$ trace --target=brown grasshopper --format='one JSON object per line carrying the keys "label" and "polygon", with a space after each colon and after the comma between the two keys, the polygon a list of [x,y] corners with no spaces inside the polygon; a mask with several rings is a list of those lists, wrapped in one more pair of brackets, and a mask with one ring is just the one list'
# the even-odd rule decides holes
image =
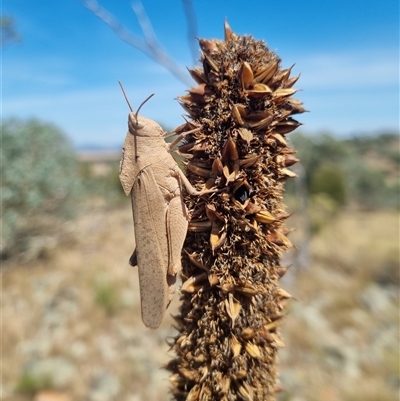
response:
{"label": "brown grasshopper", "polygon": [[143,102],[135,114],[120,82],[121,88],[130,109],[128,124],[129,129],[124,143],[119,176],[123,188],[126,195],[131,195],[136,247],[129,261],[132,266],[138,265],[142,320],[147,327],[156,328],[160,325],[166,310],[174,295],[177,275],[181,269],[181,253],[188,226],[189,216],[181,195],[181,182],[183,182],[189,194],[198,195],[217,191],[213,189],[201,191],[197,191],[189,182],[169,152],[170,146],[164,141],[164,132],[160,125],[153,121],[138,115],[140,108],[152,95]]}

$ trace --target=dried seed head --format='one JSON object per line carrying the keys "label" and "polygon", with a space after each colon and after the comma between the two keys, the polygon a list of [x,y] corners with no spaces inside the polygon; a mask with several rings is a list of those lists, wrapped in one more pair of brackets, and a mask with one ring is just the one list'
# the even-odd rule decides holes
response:
{"label": "dried seed head", "polygon": [[225,299],[225,306],[227,313],[231,319],[232,321],[232,328],[234,327],[234,323],[240,312],[241,307],[240,303],[235,300],[234,299],[232,294],[229,294],[228,299]]}
{"label": "dried seed head", "polygon": [[230,349],[234,358],[235,358],[240,354],[242,346],[241,344],[233,334],[230,340]]}
{"label": "dried seed head", "polygon": [[253,395],[254,392],[252,387],[251,387],[246,383],[243,384],[243,385],[239,387],[239,395],[246,401],[252,401],[254,400]]}
{"label": "dried seed head", "polygon": [[184,136],[185,142],[178,150],[189,158],[185,161],[187,179],[199,189],[215,186],[219,191],[201,196],[183,195],[191,218],[182,258],[183,282],[179,320],[179,333],[173,346],[177,356],[167,367],[173,374],[172,392],[177,400],[273,400],[275,396],[277,350],[284,345],[278,333],[284,304],[290,295],[279,287],[279,278],[285,273],[280,264],[281,252],[291,246],[284,223],[288,216],[282,203],[284,182],[295,175],[289,167],[298,161],[285,138],[301,124],[292,116],[305,111],[301,102],[291,97],[298,91],[293,87],[299,76],[291,77],[292,68],[281,69],[281,59],[262,42],[248,36],[237,36],[225,22],[225,40],[200,40],[202,66],[189,70],[196,85],[178,100],[191,118],[176,131]]}
{"label": "dried seed head", "polygon": [[248,354],[253,358],[261,358],[261,353],[259,348],[255,345],[249,342],[247,342],[245,346],[245,349]]}
{"label": "dried seed head", "polygon": [[195,385],[190,391],[186,398],[186,401],[196,401],[199,399],[200,391],[200,387],[199,385]]}
{"label": "dried seed head", "polygon": [[222,162],[231,161],[235,161],[239,159],[237,147],[235,141],[231,138],[230,134],[222,150]]}
{"label": "dried seed head", "polygon": [[251,84],[252,84],[254,77],[253,72],[249,63],[245,61],[242,65],[240,75],[240,79],[242,86],[243,89],[248,89]]}
{"label": "dried seed head", "polygon": [[225,41],[229,41],[235,38],[235,36],[226,20],[224,24]]}
{"label": "dried seed head", "polygon": [[259,223],[269,224],[273,223],[275,220],[274,216],[266,210],[262,210],[255,214],[255,217],[256,221],[261,222]]}

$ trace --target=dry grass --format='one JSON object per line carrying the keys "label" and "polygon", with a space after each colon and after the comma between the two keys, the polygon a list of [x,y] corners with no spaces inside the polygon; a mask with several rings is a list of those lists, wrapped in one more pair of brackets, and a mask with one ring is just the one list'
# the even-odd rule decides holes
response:
{"label": "dry grass", "polygon": [[325,226],[321,233],[311,241],[312,263],[306,271],[295,272],[287,287],[296,299],[291,306],[291,312],[283,329],[283,336],[287,342],[287,347],[282,353],[282,380],[288,392],[282,395],[281,400],[330,400],[334,401],[385,400],[397,400],[399,388],[399,255],[399,226],[398,213],[392,212],[360,213],[348,212],[342,214]]}
{"label": "dry grass", "polygon": [[3,354],[3,400],[29,399],[29,395],[25,397],[15,393],[15,389],[26,376],[23,369],[33,361],[61,355],[77,367],[76,378],[63,386],[76,400],[86,399],[89,385],[98,371],[110,371],[120,380],[121,394],[136,394],[145,399],[158,400],[164,399],[167,383],[167,374],[158,368],[168,360],[165,338],[174,333],[171,327],[172,319],[168,315],[159,331],[148,330],[141,324],[137,275],[133,267],[128,265],[128,260],[133,248],[131,214],[128,201],[127,207],[122,210],[107,213],[101,208],[81,217],[75,224],[75,243],[65,245],[53,252],[47,259],[20,266],[4,271],[2,276]]}
{"label": "dry grass", "polygon": [[[74,222],[74,240],[52,251],[46,259],[4,270],[2,276],[2,298],[3,400],[28,401],[40,385],[65,391],[75,400],[94,400],[93,384],[100,373],[108,372],[118,378],[119,390],[116,395],[104,399],[127,401],[151,400],[167,400],[167,374],[159,367],[169,359],[166,338],[174,334],[169,313],[160,329],[152,331],[143,326],[140,315],[137,273],[127,262],[133,248],[131,214],[128,200],[121,210],[108,211],[100,204]],[[398,399],[398,340],[399,226],[397,212],[374,213],[345,213],[332,220],[312,242],[312,265],[305,271],[299,272],[292,268],[283,287],[296,296],[282,333],[288,347],[281,352],[281,378],[286,391],[280,395],[280,400],[369,401]],[[29,383],[26,377],[27,366],[38,361],[61,357],[76,369],[71,377],[63,383]],[[15,389],[27,380],[25,393]],[[177,304],[176,299],[169,312],[174,313]],[[296,227],[296,216],[289,222]],[[296,243],[294,234],[291,239]]]}

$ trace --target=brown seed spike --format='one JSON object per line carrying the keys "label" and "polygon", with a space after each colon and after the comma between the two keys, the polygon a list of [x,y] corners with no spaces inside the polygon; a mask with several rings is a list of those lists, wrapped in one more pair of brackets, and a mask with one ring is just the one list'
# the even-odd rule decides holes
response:
{"label": "brown seed spike", "polygon": [[253,138],[253,135],[251,131],[245,128],[242,128],[238,129],[239,136],[245,141],[248,143],[246,144],[250,144],[250,143]]}
{"label": "brown seed spike", "polygon": [[280,97],[288,97],[296,93],[298,91],[295,89],[290,88],[288,89],[277,89],[274,93],[273,91],[273,96],[277,98]]}
{"label": "brown seed spike", "polygon": [[294,65],[294,63],[290,68],[279,71],[281,72],[276,73],[274,77],[270,80],[270,84],[272,87],[283,86],[283,85],[286,81],[290,75],[292,69]]}
{"label": "brown seed spike", "polygon": [[300,126],[302,124],[297,121],[291,118],[288,118],[286,121],[278,123],[274,128],[275,131],[283,135],[291,132]]}
{"label": "brown seed spike", "polygon": [[228,138],[222,150],[222,162],[230,161],[234,161],[238,160],[239,157],[237,148],[236,144],[231,137],[232,136],[228,136]]}
{"label": "brown seed spike", "polygon": [[222,221],[223,221],[223,217],[217,212],[215,206],[211,204],[207,204],[206,207],[206,214],[208,218],[212,223],[216,223]]}
{"label": "brown seed spike", "polygon": [[242,158],[239,162],[239,165],[244,168],[248,168],[254,166],[257,162],[259,160],[259,156],[255,155],[248,155],[243,159]]}
{"label": "brown seed spike", "polygon": [[242,116],[240,112],[240,109],[236,106],[238,105],[234,105],[233,107],[232,105],[232,115],[234,120],[241,126],[245,125],[244,124],[244,120],[243,122]]}
{"label": "brown seed spike", "polygon": [[287,146],[287,143],[285,139],[281,134],[277,133],[273,133],[272,135],[271,133],[271,137],[275,139],[279,145],[283,146]]}
{"label": "brown seed spike", "polygon": [[199,398],[200,393],[200,389],[199,385],[195,385],[190,391],[186,398],[186,401],[197,401]]}
{"label": "brown seed spike", "polygon": [[213,223],[212,226],[210,237],[210,241],[212,253],[214,254],[216,250],[220,248],[225,243],[227,235],[225,228],[224,230],[224,225],[220,223]]}
{"label": "brown seed spike", "polygon": [[249,202],[245,208],[246,209],[247,215],[249,215],[257,213],[261,211],[261,206],[257,205],[252,202]]}
{"label": "brown seed spike", "polygon": [[[230,378],[225,376],[225,377],[222,378],[221,383],[221,393],[224,394],[228,393],[228,389],[229,390],[231,386],[231,382]],[[221,401],[227,401],[227,398],[224,398],[226,399]]]}
{"label": "brown seed spike", "polygon": [[279,319],[269,323],[263,326],[263,330],[265,330],[267,332],[271,331],[277,328],[277,327],[280,323]]}
{"label": "brown seed spike", "polygon": [[241,369],[236,372],[235,377],[236,380],[240,380],[245,379],[248,375],[246,370],[242,369]]}
{"label": "brown seed spike", "polygon": [[201,95],[202,96],[206,94],[207,93],[206,89],[206,85],[207,84],[203,83],[195,87],[190,89],[189,92],[191,94]]}
{"label": "brown seed spike", "polygon": [[300,73],[298,76],[290,78],[285,81],[283,85],[283,88],[292,88],[293,85],[297,82],[300,77]]}
{"label": "brown seed spike", "polygon": [[262,41],[249,36],[236,36],[225,22],[225,41],[209,40],[200,41],[203,65],[192,70],[191,74],[200,87],[181,99],[182,105],[192,117],[180,131],[185,134],[187,157],[183,162],[187,167],[187,179],[198,189],[215,187],[219,191],[196,197],[184,192],[184,199],[190,218],[189,228],[183,249],[182,270],[184,285],[181,297],[179,333],[173,340],[174,362],[167,366],[174,378],[171,391],[175,401],[181,401],[189,399],[231,401],[273,401],[275,396],[277,354],[283,343],[278,333],[285,305],[288,301],[287,294],[279,290],[279,279],[283,272],[280,261],[282,252],[291,246],[284,223],[288,215],[282,202],[285,181],[295,174],[287,168],[297,161],[294,150],[284,136],[301,125],[291,117],[305,111],[300,101],[292,98],[297,90],[292,88],[298,77],[290,78],[291,68],[282,69],[280,58]]}
{"label": "brown seed spike", "polygon": [[[189,223],[188,230],[191,231],[197,232],[204,231],[209,231],[211,228],[212,227],[212,223],[209,221],[196,221],[192,219]],[[207,267],[204,267],[204,269],[207,269]]]}
{"label": "brown seed spike", "polygon": [[267,128],[271,123],[275,117],[272,115],[270,116],[258,121],[252,121],[248,123],[248,125],[250,128],[254,128],[259,130]]}
{"label": "brown seed spike", "polygon": [[245,328],[242,332],[240,336],[244,339],[247,340],[254,338],[255,334],[255,332],[250,328]]}
{"label": "brown seed spike", "polygon": [[284,161],[284,165],[287,167],[289,167],[299,162],[299,159],[298,159],[291,155],[289,155],[285,157]]}
{"label": "brown seed spike", "polygon": [[205,75],[203,70],[198,67],[197,67],[193,69],[188,69],[189,72],[192,78],[199,84],[206,83],[207,81],[207,79]]}
{"label": "brown seed spike", "polygon": [[207,54],[203,53],[203,62],[204,70],[208,76],[211,71],[218,72],[219,72],[219,67],[217,63],[209,56]]}
{"label": "brown seed spike", "polygon": [[232,351],[233,358],[235,358],[240,354],[242,346],[241,345],[241,344],[233,334],[229,342],[231,353]]}
{"label": "brown seed spike", "polygon": [[278,59],[274,59],[276,60],[271,61],[266,65],[260,68],[255,75],[255,80],[258,82],[264,83],[268,83],[268,82],[278,69],[280,60]]}
{"label": "brown seed spike", "polygon": [[218,46],[216,41],[215,40],[211,40],[199,39],[199,43],[201,48],[205,53],[210,54],[213,52],[218,50]]}
{"label": "brown seed spike", "polygon": [[235,321],[239,314],[241,309],[241,306],[239,302],[238,302],[234,299],[232,294],[228,294],[228,299],[225,300],[225,306],[228,316],[231,318],[232,322],[232,330],[234,327]]}
{"label": "brown seed spike", "polygon": [[254,392],[253,388],[248,385],[250,384],[244,383],[243,385],[239,387],[239,394],[244,401],[254,401]]}
{"label": "brown seed spike", "polygon": [[277,271],[277,272],[279,276],[279,278],[281,278],[285,275],[287,271],[289,266],[285,266],[287,267],[279,267]]}
{"label": "brown seed spike", "polygon": [[246,91],[247,95],[252,98],[261,98],[269,96],[272,92],[272,91],[266,84],[258,83],[255,85],[254,85],[253,89],[249,90]]}
{"label": "brown seed spike", "polygon": [[292,178],[297,177],[297,174],[294,172],[286,168],[284,168],[280,170],[280,172],[283,176]]}
{"label": "brown seed spike", "polygon": [[279,296],[284,299],[289,299],[293,297],[286,291],[281,288],[279,288],[278,291],[278,296]]}
{"label": "brown seed spike", "polygon": [[188,257],[191,262],[197,267],[198,267],[203,270],[207,271],[207,270],[203,263],[202,264],[198,258],[198,254],[195,254],[194,251],[191,255],[185,248],[184,251]]}
{"label": "brown seed spike", "polygon": [[214,159],[212,166],[212,173],[221,176],[223,172],[223,165],[221,159],[218,157]]}
{"label": "brown seed spike", "polygon": [[233,39],[235,35],[234,35],[232,30],[231,29],[227,21],[225,19],[224,26],[224,32],[225,42],[227,42]]}
{"label": "brown seed spike", "polygon": [[195,381],[197,375],[198,375],[196,371],[191,370],[184,368],[180,368],[179,370],[182,375],[187,379],[192,382]]}
{"label": "brown seed spike", "polygon": [[204,178],[210,178],[211,174],[211,170],[206,169],[195,165],[194,162],[188,162],[186,166],[188,170]]}
{"label": "brown seed spike", "polygon": [[188,154],[192,153],[193,145],[195,144],[191,143],[187,143],[177,148],[178,155],[179,154]]}
{"label": "brown seed spike", "polygon": [[208,276],[208,280],[210,285],[213,286],[215,286],[219,284],[220,282],[218,276],[216,274],[212,274]]}
{"label": "brown seed spike", "polygon": [[193,276],[188,279],[182,284],[181,291],[191,293],[193,293],[197,291],[202,287],[201,283],[203,283],[207,281],[207,273],[203,273],[199,275],[194,277]]}
{"label": "brown seed spike", "polygon": [[308,111],[304,109],[302,105],[302,102],[297,99],[291,98],[287,98],[286,100],[286,104],[290,107],[291,111],[291,114],[298,114]]}
{"label": "brown seed spike", "polygon": [[247,342],[245,346],[245,349],[248,354],[253,358],[254,358],[258,359],[261,358],[261,353],[259,348],[255,345],[249,342]]}
{"label": "brown seed spike", "polygon": [[248,89],[251,84],[252,84],[254,77],[253,72],[249,63],[245,62],[244,62],[241,69],[240,76],[240,80],[242,85],[242,89]]}
{"label": "brown seed spike", "polygon": [[255,217],[256,221],[261,222],[259,223],[269,224],[273,223],[275,220],[274,216],[269,212],[267,210],[263,210],[257,213],[256,213]]}

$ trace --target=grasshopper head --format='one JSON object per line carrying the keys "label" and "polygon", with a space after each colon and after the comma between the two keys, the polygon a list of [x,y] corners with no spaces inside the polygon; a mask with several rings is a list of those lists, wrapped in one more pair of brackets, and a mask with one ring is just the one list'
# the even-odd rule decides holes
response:
{"label": "grasshopper head", "polygon": [[137,113],[131,112],[128,119],[129,132],[136,136],[143,137],[164,137],[164,132],[160,125],[154,121],[150,119],[137,115]]}

